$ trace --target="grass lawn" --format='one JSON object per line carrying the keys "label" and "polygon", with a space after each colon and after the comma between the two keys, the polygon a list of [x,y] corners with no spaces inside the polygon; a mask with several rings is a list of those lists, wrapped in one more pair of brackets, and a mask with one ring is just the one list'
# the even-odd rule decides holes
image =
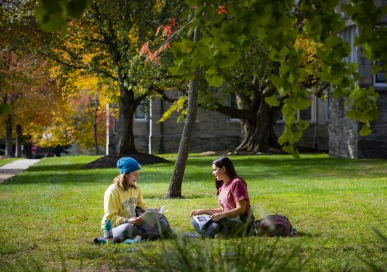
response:
{"label": "grass lawn", "polygon": [[19,158],[8,158],[4,159],[0,159],[0,167],[6,164],[11,163],[17,160],[19,160]]}
{"label": "grass lawn", "polygon": [[[259,271],[259,265],[254,268],[250,261],[262,257],[261,263],[272,266],[267,271],[282,271],[280,264],[289,271],[373,271],[367,261],[375,266],[374,270],[386,269],[386,245],[381,236],[387,236],[387,160],[365,160],[331,159],[326,155],[303,155],[299,161],[287,155],[259,156],[231,156],[237,171],[247,182],[255,217],[260,218],[267,214],[285,214],[300,234],[293,238],[252,237],[240,239],[219,240],[193,239],[173,239],[132,244],[98,245],[93,243],[94,238],[103,234],[99,224],[103,215],[103,193],[118,173],[117,169],[82,169],[82,166],[98,158],[94,156],[44,158],[27,170],[0,184],[0,271],[113,271],[140,271],[150,271],[157,267],[167,267],[174,262],[182,263],[176,271],[230,271],[237,262],[238,271]],[[147,204],[152,207],[164,207],[165,214],[174,230],[178,233],[186,231],[193,232],[189,215],[192,209],[218,206],[215,194],[211,163],[216,157],[193,155],[189,157],[182,190],[185,199],[164,199],[175,162],[175,155],[162,155],[172,163],[144,165],[138,182],[142,189]],[[190,255],[187,260],[184,256],[177,260],[180,253]],[[197,263],[207,264],[203,268],[197,267]],[[383,235],[378,235],[374,228]]]}

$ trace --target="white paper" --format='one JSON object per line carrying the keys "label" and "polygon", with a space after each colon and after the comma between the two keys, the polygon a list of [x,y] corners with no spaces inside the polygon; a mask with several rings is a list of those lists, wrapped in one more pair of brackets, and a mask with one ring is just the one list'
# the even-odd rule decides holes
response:
{"label": "white paper", "polygon": [[141,227],[147,231],[151,230],[155,225],[161,216],[162,214],[163,207],[161,207],[159,211],[148,211],[144,213],[140,216],[141,220],[140,227]]}

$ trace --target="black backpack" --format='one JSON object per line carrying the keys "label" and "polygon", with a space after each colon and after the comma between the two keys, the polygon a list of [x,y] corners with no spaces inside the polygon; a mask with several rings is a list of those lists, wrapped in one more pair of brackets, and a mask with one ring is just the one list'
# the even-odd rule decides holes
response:
{"label": "black backpack", "polygon": [[280,236],[284,237],[293,236],[297,234],[297,232],[295,228],[294,228],[287,217],[283,215],[267,215],[263,219],[255,221],[255,235],[258,236],[271,236],[269,237]]}

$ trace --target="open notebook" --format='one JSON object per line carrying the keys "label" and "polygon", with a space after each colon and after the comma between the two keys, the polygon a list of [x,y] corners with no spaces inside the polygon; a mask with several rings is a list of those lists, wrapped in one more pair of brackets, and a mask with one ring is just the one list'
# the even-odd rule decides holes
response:
{"label": "open notebook", "polygon": [[140,227],[147,231],[151,230],[155,225],[158,221],[162,214],[163,208],[162,206],[159,211],[147,211],[140,216],[141,220]]}

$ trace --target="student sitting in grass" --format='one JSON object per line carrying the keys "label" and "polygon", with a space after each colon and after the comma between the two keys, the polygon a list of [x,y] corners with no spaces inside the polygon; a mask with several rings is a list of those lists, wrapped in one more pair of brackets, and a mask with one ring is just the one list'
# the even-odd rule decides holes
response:
{"label": "student sitting in grass", "polygon": [[166,219],[162,214],[158,221],[150,230],[145,230],[142,226],[142,218],[138,217],[145,211],[150,210],[144,201],[141,190],[137,183],[141,166],[135,159],[128,157],[122,157],[117,162],[117,167],[121,174],[114,178],[113,183],[106,189],[104,196],[104,215],[102,221],[102,227],[104,227],[105,219],[110,219],[112,227],[113,237],[114,241],[123,241],[126,239],[132,239],[139,235],[143,239],[147,239],[151,240],[165,235],[170,229],[169,225]]}
{"label": "student sitting in grass", "polygon": [[215,184],[217,191],[219,208],[205,209],[199,209],[191,211],[190,216],[202,215],[205,214],[210,215],[210,220],[208,221],[201,227],[195,218],[192,219],[192,224],[196,231],[200,233],[202,236],[214,238],[216,236],[233,237],[237,236],[250,235],[254,233],[253,225],[254,217],[252,213],[246,182],[238,176],[231,160],[227,157],[221,157],[213,161],[212,168],[215,178]]}

